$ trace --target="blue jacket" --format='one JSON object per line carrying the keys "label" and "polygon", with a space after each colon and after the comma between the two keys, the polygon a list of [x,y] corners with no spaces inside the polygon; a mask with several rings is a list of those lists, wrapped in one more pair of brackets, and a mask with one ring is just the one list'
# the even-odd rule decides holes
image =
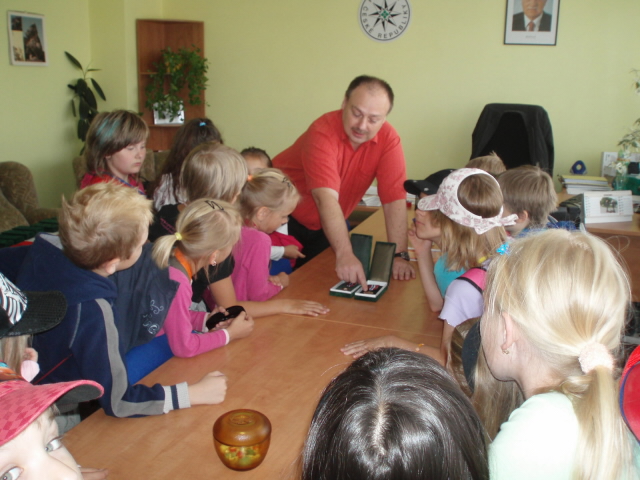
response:
{"label": "blue jacket", "polygon": [[106,413],[118,417],[142,416],[166,413],[173,409],[190,406],[186,383],[163,388],[160,384],[149,387],[142,385],[131,385],[128,379],[125,355],[130,343],[121,340],[118,328],[118,311],[114,306],[118,296],[116,284],[110,279],[76,266],[64,255],[57,236],[44,234],[38,236],[27,252],[17,277],[17,284],[21,289],[37,291],[60,290],[65,295],[68,306],[67,313],[61,324],[49,331],[35,336],[33,346],[39,354],[40,373],[33,382],[37,384],[85,379],[94,380],[104,387],[105,393],[99,400]]}

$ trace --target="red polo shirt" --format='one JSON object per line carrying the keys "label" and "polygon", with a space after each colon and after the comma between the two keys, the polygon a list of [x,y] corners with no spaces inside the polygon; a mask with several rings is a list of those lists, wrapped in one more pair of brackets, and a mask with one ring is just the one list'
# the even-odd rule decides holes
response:
{"label": "red polo shirt", "polygon": [[339,203],[346,219],[350,215],[375,178],[378,182],[378,191],[382,203],[386,204],[407,197],[402,183],[406,180],[406,166],[400,138],[394,128],[386,121],[377,135],[354,150],[344,130],[341,109],[326,114],[314,121],[307,131],[301,135],[293,145],[273,158],[274,167],[281,169],[290,178],[299,191],[302,198],[292,215],[299,223],[312,230],[317,230],[321,228],[319,213],[310,191],[317,188],[331,188],[339,193]]}

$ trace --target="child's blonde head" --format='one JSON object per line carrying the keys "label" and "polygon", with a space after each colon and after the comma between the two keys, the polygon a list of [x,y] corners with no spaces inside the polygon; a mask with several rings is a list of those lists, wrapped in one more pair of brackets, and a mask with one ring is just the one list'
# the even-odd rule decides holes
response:
{"label": "child's blonde head", "polygon": [[466,168],[475,168],[483,170],[487,172],[496,177],[500,174],[506,171],[506,167],[501,159],[495,152],[491,152],[491,154],[484,156],[474,158],[469,161],[465,167]]}
{"label": "child's blonde head", "polygon": [[[493,253],[506,239],[504,227],[496,226],[481,234],[477,233],[471,226],[463,225],[451,219],[440,210],[433,210],[433,223],[441,228],[440,246],[442,252],[447,254],[447,268],[451,270],[468,269],[481,264],[483,259]],[[457,192],[457,197],[461,206],[469,212],[485,219],[491,218],[500,215],[503,201],[499,186],[495,179],[491,176],[486,174],[473,174],[465,178],[460,182]]]}
{"label": "child's blonde head", "polygon": [[153,218],[150,201],[133,189],[110,182],[92,185],[75,193],[70,202],[62,198],[62,207],[59,216],[59,234],[65,255],[77,266],[84,269],[92,270],[115,258],[129,259],[140,243],[141,238],[147,235],[149,225]]}
{"label": "child's blonde head", "polygon": [[537,166],[525,165],[506,171],[498,177],[504,200],[504,206],[511,212],[520,216],[526,211],[529,217],[529,227],[542,228],[547,224],[547,216],[556,209],[557,203],[557,196],[551,176]]}
{"label": "child's blonde head", "polygon": [[85,155],[88,172],[101,172],[108,171],[106,157],[114,154],[130,145],[146,141],[149,132],[148,127],[142,118],[135,112],[124,110],[114,110],[116,111],[99,113],[92,122],[86,135]]}
{"label": "child's blonde head", "polygon": [[245,160],[236,150],[217,142],[208,142],[198,146],[191,151],[185,160],[182,168],[180,182],[189,202],[202,198],[213,198],[232,203],[247,180],[248,172]]}
{"label": "child's blonde head", "polygon": [[[581,431],[575,461],[575,478],[623,478],[622,471],[633,463],[630,451],[629,434],[620,415],[617,401],[618,391],[615,374],[605,362],[589,366],[585,363],[595,346],[611,353],[619,348],[630,299],[630,289],[627,277],[616,256],[604,241],[590,234],[560,230],[549,230],[517,240],[511,244],[509,253],[495,258],[488,270],[483,323],[483,347],[502,338],[497,325],[502,315],[508,312],[524,342],[523,347],[530,351],[534,364],[548,371],[551,379],[542,391],[555,390],[565,394],[572,402]],[[533,366],[531,371],[523,374],[537,375]]]}
{"label": "child's blonde head", "polygon": [[211,256],[214,252],[230,248],[237,242],[240,236],[241,222],[240,214],[230,203],[220,200],[215,200],[202,198],[190,203],[180,214],[176,223],[176,234],[164,236],[155,241],[153,252],[153,258],[161,268],[166,268],[174,246],[180,249],[184,255],[196,264]]}
{"label": "child's blonde head", "polygon": [[249,220],[254,216],[259,208],[266,207],[271,211],[278,211],[293,210],[299,201],[300,196],[297,190],[288,177],[283,174],[279,169],[262,169],[256,170],[254,174],[249,177],[241,192],[238,203],[241,213],[244,219]]}

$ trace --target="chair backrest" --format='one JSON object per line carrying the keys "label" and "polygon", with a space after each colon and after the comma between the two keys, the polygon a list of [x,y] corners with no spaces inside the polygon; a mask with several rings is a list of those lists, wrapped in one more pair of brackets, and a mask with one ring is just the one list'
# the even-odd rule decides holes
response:
{"label": "chair backrest", "polygon": [[529,164],[536,165],[553,176],[554,152],[553,139],[551,126],[547,112],[542,107],[534,105],[512,104],[487,104],[482,111],[472,135],[472,153],[471,158],[487,155],[494,150],[503,161],[507,169]]}

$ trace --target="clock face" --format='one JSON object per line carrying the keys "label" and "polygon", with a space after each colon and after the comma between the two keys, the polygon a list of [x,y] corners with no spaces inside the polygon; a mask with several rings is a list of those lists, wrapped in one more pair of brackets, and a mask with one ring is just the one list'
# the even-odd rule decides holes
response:
{"label": "clock face", "polygon": [[363,0],[360,7],[359,16],[360,24],[365,34],[374,40],[382,42],[388,42],[396,39],[402,35],[406,30],[410,21],[410,6],[408,0]]}

